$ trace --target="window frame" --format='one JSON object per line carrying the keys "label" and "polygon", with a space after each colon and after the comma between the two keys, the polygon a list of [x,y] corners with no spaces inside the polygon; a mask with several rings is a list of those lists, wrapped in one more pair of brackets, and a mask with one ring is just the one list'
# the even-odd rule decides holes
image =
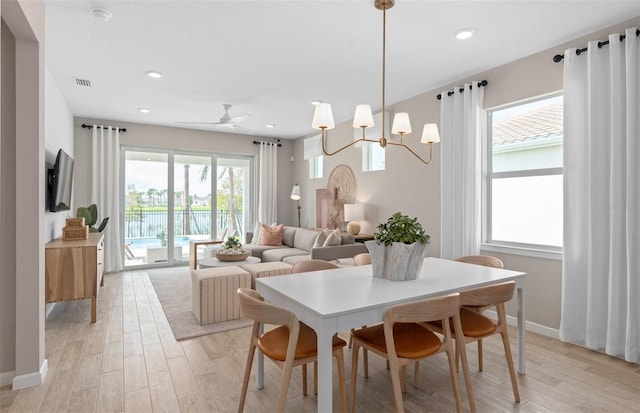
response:
{"label": "window frame", "polygon": [[[493,179],[529,177],[557,175],[563,176],[563,167],[557,167],[534,169],[529,169],[493,172],[493,119],[492,115],[494,111],[502,110],[564,95],[562,90],[490,108],[485,110],[486,122],[486,132],[484,138],[482,156],[482,204],[483,208],[482,217],[482,239],[481,250],[550,259],[561,260],[563,247],[510,241],[494,240],[492,232],[493,230],[492,219],[493,211],[492,198]],[[562,138],[562,146],[564,151],[564,138]]]}

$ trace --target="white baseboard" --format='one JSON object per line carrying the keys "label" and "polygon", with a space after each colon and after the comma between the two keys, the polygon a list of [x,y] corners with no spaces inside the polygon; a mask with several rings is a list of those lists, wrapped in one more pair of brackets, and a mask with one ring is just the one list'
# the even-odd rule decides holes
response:
{"label": "white baseboard", "polygon": [[14,377],[12,381],[12,390],[20,389],[34,386],[39,385],[43,383],[45,378],[48,371],[48,360],[45,358],[40,368],[39,372],[35,373],[31,373]]}
{"label": "white baseboard", "polygon": [[8,371],[10,372],[6,372],[0,373],[0,386],[4,386],[11,385],[14,377],[15,377],[15,371]]}
{"label": "white baseboard", "polygon": [[[559,330],[555,329],[539,324],[528,321],[526,321],[525,326],[525,330],[537,333],[547,337],[559,340]],[[517,317],[513,316],[507,315],[507,323],[512,326],[517,326]],[[497,315],[495,311],[485,311],[486,315],[495,320],[497,319]]]}

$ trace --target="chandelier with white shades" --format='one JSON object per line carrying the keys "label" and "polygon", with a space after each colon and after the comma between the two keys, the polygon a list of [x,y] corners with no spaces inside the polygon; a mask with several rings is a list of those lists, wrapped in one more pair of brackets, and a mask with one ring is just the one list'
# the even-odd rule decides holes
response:
{"label": "chandelier with white shades", "polygon": [[404,147],[423,163],[428,165],[432,160],[432,144],[440,142],[437,124],[433,123],[425,124],[422,131],[421,142],[429,145],[429,159],[425,160],[403,142],[403,136],[412,132],[408,113],[404,112],[396,113],[393,121],[391,133],[400,136],[400,142],[389,141],[385,136],[385,88],[386,40],[386,10],[394,6],[395,0],[375,0],[375,7],[383,12],[383,36],[382,59],[382,136],[378,139],[371,139],[366,137],[366,128],[375,126],[370,105],[366,104],[360,104],[356,106],[353,122],[353,128],[362,128],[362,137],[332,152],[328,151],[326,147],[326,130],[335,128],[331,105],[327,103],[320,103],[316,105],[312,122],[312,128],[321,130],[322,146],[323,153],[329,157],[361,142],[378,142],[383,149],[390,145]]}

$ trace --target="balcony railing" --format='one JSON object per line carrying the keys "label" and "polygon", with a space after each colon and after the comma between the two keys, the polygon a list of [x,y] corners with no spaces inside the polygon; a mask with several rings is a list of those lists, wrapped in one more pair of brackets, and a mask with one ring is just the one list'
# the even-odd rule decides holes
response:
{"label": "balcony railing", "polygon": [[[141,209],[139,210],[129,210],[125,212],[125,238],[155,238],[159,233],[163,232],[167,233],[168,223],[168,210],[162,210],[146,211]],[[190,235],[209,235],[212,233],[211,222],[211,210],[191,210],[187,211],[179,210],[173,211],[174,229],[175,236]],[[230,223],[230,214],[228,210],[217,210],[215,216],[215,220],[217,228],[227,228],[231,233],[231,228],[236,228],[239,234],[244,234],[242,210],[235,213],[235,227]],[[188,233],[184,233],[186,229]]]}

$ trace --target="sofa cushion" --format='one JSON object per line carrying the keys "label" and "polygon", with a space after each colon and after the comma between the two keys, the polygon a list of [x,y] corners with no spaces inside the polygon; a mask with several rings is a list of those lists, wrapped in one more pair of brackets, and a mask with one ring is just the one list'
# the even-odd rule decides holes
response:
{"label": "sofa cushion", "polygon": [[294,248],[305,250],[308,253],[311,249],[318,234],[317,230],[308,229],[304,228],[298,228],[296,231],[294,241]]}
{"label": "sofa cushion", "polygon": [[338,229],[331,231],[330,230],[322,246],[325,247],[333,246],[337,246],[341,245],[341,240],[340,231],[341,230]]}
{"label": "sofa cushion", "polygon": [[308,258],[310,252],[305,250],[294,248],[288,248],[284,248],[270,249],[263,252],[262,255],[262,261],[267,262],[282,261],[284,258],[292,256],[303,255]]}
{"label": "sofa cushion", "polygon": [[298,228],[296,227],[284,226],[283,231],[282,240],[282,244],[290,247],[294,247],[294,240],[295,234]]}
{"label": "sofa cushion", "polygon": [[282,239],[283,224],[273,227],[262,224],[262,234],[260,240],[259,245],[274,246],[283,246]]}
{"label": "sofa cushion", "polygon": [[288,247],[284,246],[270,246],[258,245],[248,244],[244,246],[245,249],[249,249],[252,256],[262,259],[262,255],[264,251],[275,249],[288,249]]}
{"label": "sofa cushion", "polygon": [[290,256],[283,258],[282,262],[292,265],[300,261],[310,260],[310,255],[308,254],[306,255],[300,255]]}

